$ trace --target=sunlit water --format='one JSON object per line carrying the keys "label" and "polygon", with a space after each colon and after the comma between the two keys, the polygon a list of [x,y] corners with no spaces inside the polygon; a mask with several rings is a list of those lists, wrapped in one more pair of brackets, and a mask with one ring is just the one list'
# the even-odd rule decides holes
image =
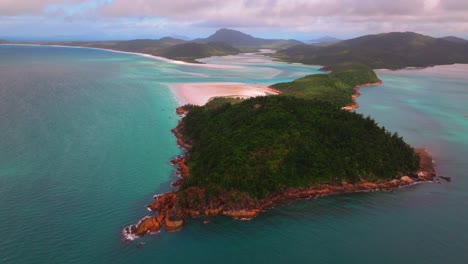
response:
{"label": "sunlit water", "polygon": [[[219,69],[172,64],[137,56],[96,50],[65,48],[0,46],[0,263],[202,263],[351,263],[356,262],[377,263],[465,263],[468,258],[468,189],[467,166],[468,146],[468,87],[468,66],[443,66],[424,70],[380,71],[379,76],[385,83],[381,86],[361,89],[362,95],[358,100],[361,106],[357,111],[370,115],[391,131],[396,131],[414,146],[426,146],[434,156],[439,173],[453,178],[452,183],[418,185],[395,192],[349,195],[301,202],[268,211],[252,221],[237,221],[222,217],[213,217],[208,225],[193,219],[179,232],[169,233],[163,232],[128,243],[121,241],[120,230],[148,213],[145,207],[154,194],[167,191],[175,177],[168,161],[180,152],[170,131],[177,124],[178,118],[173,112],[178,103],[166,85],[171,83],[232,81],[256,84],[269,84],[293,79],[318,72],[318,67],[280,63],[259,55],[247,55],[205,59],[207,63],[239,66],[234,69]],[[146,242],[142,249],[135,246],[140,242]]]}

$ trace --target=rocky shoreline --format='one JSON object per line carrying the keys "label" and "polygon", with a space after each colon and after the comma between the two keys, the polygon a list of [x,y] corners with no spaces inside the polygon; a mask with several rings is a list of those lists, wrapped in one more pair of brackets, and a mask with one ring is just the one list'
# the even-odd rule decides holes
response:
{"label": "rocky shoreline", "polygon": [[363,87],[367,87],[380,85],[383,83],[380,79],[379,81],[374,83],[370,83],[359,85],[358,85],[354,88],[355,92],[356,93],[352,95],[353,104],[348,106],[342,107],[343,110],[347,110],[350,111],[359,108],[359,104],[356,101],[357,98],[361,95],[359,91],[359,89]]}
{"label": "rocky shoreline", "polygon": [[[416,149],[415,151],[420,157],[420,169],[414,173],[390,180],[382,180],[371,182],[364,179],[352,184],[344,181],[299,188],[290,188],[271,195],[264,199],[255,199],[245,194],[234,191],[219,191],[214,198],[207,189],[196,187],[190,187],[180,191],[175,191],[155,196],[153,202],[147,206],[148,210],[155,212],[155,216],[147,216],[138,223],[125,228],[123,232],[124,238],[129,239],[142,236],[148,233],[155,233],[164,227],[169,232],[180,230],[188,217],[196,218],[223,215],[236,219],[243,220],[252,219],[262,212],[272,207],[300,199],[313,199],[326,196],[362,192],[385,191],[392,191],[399,188],[423,182],[439,181],[430,154],[424,149]],[[185,154],[173,159],[170,163],[177,166],[177,173],[180,178],[171,184],[175,187],[181,186],[190,175],[190,171],[187,163],[189,156]],[[172,130],[180,147],[188,151],[192,148],[191,141],[183,136],[183,122],[181,121],[176,128]],[[176,112],[186,114],[187,110],[180,106]]]}

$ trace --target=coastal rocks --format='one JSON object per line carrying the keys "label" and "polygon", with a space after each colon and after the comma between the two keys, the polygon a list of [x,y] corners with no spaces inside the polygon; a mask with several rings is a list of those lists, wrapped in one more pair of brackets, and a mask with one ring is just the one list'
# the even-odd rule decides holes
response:
{"label": "coastal rocks", "polygon": [[185,137],[184,138],[183,131],[184,127],[183,122],[179,122],[178,126],[172,130],[171,130],[175,137],[176,137],[177,143],[180,147],[186,150],[188,150],[192,149],[191,141]]}
{"label": "coastal rocks", "polygon": [[138,236],[142,236],[149,232],[150,232],[154,233],[160,230],[162,223],[164,219],[164,215],[158,215],[160,216],[151,217],[147,217],[141,220],[136,226],[132,227],[132,233],[133,233]]}
{"label": "coastal rocks", "polygon": [[201,215],[200,211],[191,209],[185,209],[184,212],[185,215],[190,216],[193,218],[199,218]]}
{"label": "coastal rocks", "polygon": [[181,115],[186,115],[189,111],[183,106],[179,106],[181,107],[177,107],[176,110],[176,114]]}
{"label": "coastal rocks", "polygon": [[414,183],[414,180],[412,179],[408,176],[404,176],[399,179],[404,182],[409,184]]}
{"label": "coastal rocks", "polygon": [[184,221],[184,215],[181,209],[177,208],[173,208],[173,209],[167,211],[165,221],[165,226],[167,231],[172,232],[180,230],[182,228]]}
{"label": "coastal rocks", "polygon": [[190,173],[189,168],[186,164],[187,160],[187,157],[185,156],[178,156],[172,160],[171,161],[170,163],[173,165],[177,165],[177,174],[182,178],[170,184],[174,187],[181,186],[185,178],[189,176]]}
{"label": "coastal rocks", "polygon": [[223,211],[223,215],[231,217],[235,219],[245,220],[254,218],[259,214],[261,210],[257,209],[254,209],[250,210],[235,210],[237,211],[231,210],[227,211]]}
{"label": "coastal rocks", "polygon": [[178,164],[178,171],[182,178],[184,178],[188,177],[190,173],[189,168],[186,164],[187,159],[185,157],[181,159]]}
{"label": "coastal rocks", "polygon": [[438,177],[446,181],[447,182],[451,182],[451,177],[444,176],[440,176]]}
{"label": "coastal rocks", "polygon": [[220,207],[218,208],[210,208],[206,210],[205,209],[204,215],[207,216],[213,216],[220,215],[222,213],[223,209],[224,208]]}
{"label": "coastal rocks", "polygon": [[150,204],[146,207],[152,211],[155,211],[164,212],[168,210],[173,208],[176,203],[177,199],[177,194],[174,192],[170,192],[172,193],[167,193],[156,197],[154,202]]}
{"label": "coastal rocks", "polygon": [[184,223],[182,219],[171,219],[167,217],[165,223],[166,230],[169,232],[174,232],[179,230],[182,228],[183,224]]}
{"label": "coastal rocks", "polygon": [[179,179],[171,183],[171,186],[176,187],[181,186],[183,182],[183,179]]}
{"label": "coastal rocks", "polygon": [[189,173],[189,168],[186,163],[187,163],[187,157],[185,156],[178,156],[172,160],[171,161],[170,163],[173,165],[177,165],[177,173],[183,178],[185,178],[189,176],[190,172]]}

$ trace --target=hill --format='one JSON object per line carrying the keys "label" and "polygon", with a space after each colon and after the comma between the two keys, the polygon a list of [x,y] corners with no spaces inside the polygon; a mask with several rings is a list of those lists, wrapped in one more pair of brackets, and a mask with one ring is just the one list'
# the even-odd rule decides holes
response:
{"label": "hill", "polygon": [[184,133],[193,141],[193,148],[189,161],[191,175],[181,187],[182,191],[194,186],[217,189],[234,190],[247,193],[252,197],[262,198],[288,187],[298,187],[329,182],[336,178],[350,182],[356,182],[363,177],[371,180],[381,178],[391,179],[418,170],[419,160],[412,149],[396,134],[391,134],[378,126],[373,120],[353,112],[343,111],[328,103],[281,96],[272,96],[250,99],[238,104],[232,105],[227,104],[216,109],[200,107],[192,109],[184,120]]}
{"label": "hill", "polygon": [[233,47],[228,44],[221,42],[198,43],[192,42],[188,43],[177,44],[164,49],[159,51],[154,54],[171,59],[189,62],[195,62],[196,59],[214,56],[236,55],[241,51]]}
{"label": "hill", "polygon": [[278,49],[291,47],[296,45],[303,44],[302,42],[295,40],[273,39],[267,39],[257,38],[247,34],[235,30],[229,29],[220,29],[210,36],[206,38],[193,40],[196,42],[224,42],[236,47],[240,47],[247,48],[245,47],[256,48],[267,48]]}
{"label": "hill", "polygon": [[453,36],[448,36],[441,38],[442,39],[457,43],[468,43],[468,40],[461,38]]}
{"label": "hill", "polygon": [[376,84],[380,82],[373,70],[366,66],[357,64],[344,63],[325,68],[323,69],[326,70],[333,71],[329,74],[316,74],[303,77],[290,82],[274,84],[271,87],[282,92],[283,95],[291,95],[297,97],[324,101],[335,105],[339,107],[349,106],[353,104],[353,96],[356,92],[355,87],[361,85]]}
{"label": "hill", "polygon": [[394,32],[375,35],[368,35],[325,46],[313,45],[300,45],[279,51],[275,56],[286,61],[297,62],[308,64],[323,65],[327,66],[345,62],[354,62],[363,64],[375,69],[381,68],[394,69],[398,69],[406,67],[422,67],[458,63],[468,63],[468,44],[462,43],[458,43],[444,39],[435,38],[410,32]]}

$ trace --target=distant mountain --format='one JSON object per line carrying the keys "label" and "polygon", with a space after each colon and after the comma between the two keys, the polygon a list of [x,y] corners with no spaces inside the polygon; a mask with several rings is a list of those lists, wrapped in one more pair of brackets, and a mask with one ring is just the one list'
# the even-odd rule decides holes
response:
{"label": "distant mountain", "polygon": [[448,36],[441,38],[442,39],[457,43],[468,43],[468,40],[461,38],[453,36]]}
{"label": "distant mountain", "polygon": [[343,40],[333,37],[329,36],[325,36],[320,38],[314,39],[309,41],[309,43],[334,43],[342,41]]}
{"label": "distant mountain", "polygon": [[375,69],[380,68],[397,69],[407,67],[425,67],[435,65],[440,65],[458,63],[468,63],[468,44],[462,43],[458,43],[444,39],[435,38],[410,32],[394,32],[375,35],[368,35],[325,46],[315,45],[301,45],[282,50],[275,55],[285,60],[289,61],[328,66],[339,63],[348,62],[352,62],[361,63]]}
{"label": "distant mountain", "polygon": [[204,43],[209,42],[224,42],[236,47],[247,47],[270,48],[286,48],[305,43],[296,40],[272,39],[267,39],[257,38],[239,31],[228,29],[220,29],[212,35],[207,38],[202,38],[194,40],[196,42],[200,42]]}

